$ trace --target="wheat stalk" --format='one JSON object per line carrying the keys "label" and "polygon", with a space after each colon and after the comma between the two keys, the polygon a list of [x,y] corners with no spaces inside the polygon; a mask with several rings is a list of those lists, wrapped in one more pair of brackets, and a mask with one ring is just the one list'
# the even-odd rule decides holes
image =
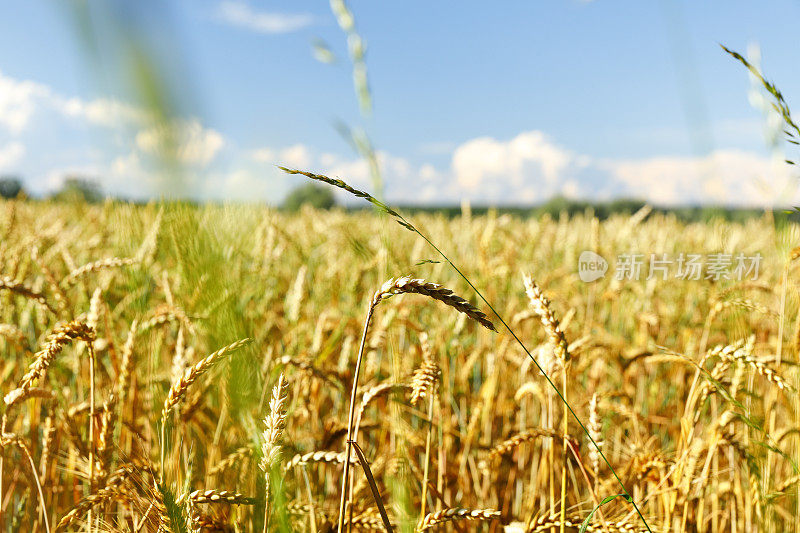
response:
{"label": "wheat stalk", "polygon": [[[408,276],[387,280],[375,293],[369,305],[365,321],[354,374],[349,407],[346,452],[347,458],[351,457],[354,435],[355,413],[358,381],[369,327],[376,308],[380,302],[395,295],[411,293],[423,295],[442,302],[467,316],[492,331],[496,331],[492,323],[485,314],[443,286],[420,279],[415,279]],[[345,506],[348,499],[348,486],[350,470],[350,460],[345,462],[339,513],[339,531],[343,529],[345,517]]]}
{"label": "wheat stalk", "polygon": [[[568,392],[567,381],[567,365],[570,359],[568,343],[557,318],[551,307],[550,302],[533,279],[527,275],[523,275],[523,280],[527,296],[534,311],[540,318],[541,322],[549,336],[555,350],[555,355],[561,364],[562,382],[561,396],[566,405]],[[564,409],[563,424],[563,444],[562,448],[563,460],[561,472],[561,516],[562,524],[560,528],[561,533],[564,533],[564,524],[566,509],[566,484],[568,440],[568,424],[567,409]],[[596,442],[595,447],[598,454],[603,454]]]}
{"label": "wheat stalk", "polygon": [[[19,448],[28,460],[31,471],[31,475],[34,480],[39,496],[39,502],[44,519],[46,533],[50,532],[49,522],[47,517],[48,513],[46,508],[44,495],[35,464],[29,449],[22,439],[18,435],[9,433],[2,433],[0,436],[0,454],[4,455],[6,446],[13,445]],[[0,475],[0,480],[3,478]]]}

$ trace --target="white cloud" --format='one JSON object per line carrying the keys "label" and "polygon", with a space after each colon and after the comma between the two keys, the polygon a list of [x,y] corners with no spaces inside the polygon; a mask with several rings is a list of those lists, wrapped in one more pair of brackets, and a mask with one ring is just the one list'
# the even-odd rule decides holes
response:
{"label": "white cloud", "polygon": [[37,107],[37,101],[51,97],[51,90],[47,86],[31,81],[20,81],[4,75],[0,71],[0,125],[4,126],[13,134],[17,134],[26,128]]}
{"label": "white cloud", "polygon": [[[625,197],[639,198],[658,205],[672,205],[709,203],[746,206],[775,206],[800,202],[794,185],[798,178],[781,159],[741,150],[717,150],[704,157],[666,156],[636,159],[600,159],[577,153],[557,144],[540,131],[528,131],[507,140],[484,137],[467,141],[453,149],[449,168],[437,168],[427,163],[418,165],[404,158],[383,152],[377,154],[384,180],[386,197],[392,202],[438,203],[446,202],[455,203],[464,198],[483,204],[514,204],[543,202],[555,195],[598,200]],[[341,178],[356,187],[371,189],[369,166],[362,158],[347,158],[328,153],[316,154],[305,146],[297,145],[286,149],[263,149],[252,152],[252,160],[273,163],[283,163]],[[294,161],[288,161],[287,153],[303,154]],[[349,202],[353,199],[342,195],[342,200]]]}
{"label": "white cloud", "polygon": [[570,166],[578,164],[576,156],[551,142],[541,131],[522,132],[508,142],[486,137],[478,138],[465,142],[453,151],[452,160],[453,177],[458,185],[468,196],[487,197],[491,200],[507,201],[511,199],[521,199],[517,194],[522,194],[524,200],[543,199],[561,192],[559,188],[559,181]]}
{"label": "white cloud", "polygon": [[[0,171],[23,172],[32,191],[44,192],[57,186],[68,171],[79,171],[98,178],[107,192],[140,198],[161,194],[169,194],[217,199],[234,198],[279,200],[281,194],[299,182],[299,178],[285,176],[271,165],[280,164],[340,177],[359,188],[373,189],[369,166],[363,159],[319,152],[304,144],[244,151],[229,145],[223,135],[195,118],[174,119],[170,128],[156,127],[146,111],[114,98],[83,99],[63,96],[46,85],[33,81],[15,79],[0,73],[0,136],[0,140]],[[437,166],[384,152],[376,154],[383,173],[386,198],[393,202],[456,203],[465,197],[476,203],[505,204],[541,202],[555,195],[598,200],[616,197],[637,197],[659,205],[706,203],[762,206],[799,204],[796,171],[777,157],[744,150],[720,149],[702,157],[666,156],[632,159],[590,157],[559,144],[540,131],[531,130],[507,139],[480,137],[449,147],[450,164]],[[174,142],[175,157],[185,170],[182,179],[162,175],[154,158],[169,145]],[[79,132],[102,132],[87,145]],[[445,144],[437,143],[437,150],[445,150]],[[31,151],[43,157],[26,157]],[[221,165],[230,160],[230,169]]]}
{"label": "white cloud", "polygon": [[277,160],[275,151],[269,148],[260,148],[250,151],[250,158],[254,161],[259,163],[263,163],[274,164]]}
{"label": "white cloud", "polygon": [[[169,125],[163,124],[139,131],[135,139],[136,146],[143,152],[151,156],[172,155],[182,164],[204,168],[208,166],[225,144],[225,140],[220,133],[215,130],[203,127],[197,119],[177,120]],[[174,145],[173,154],[164,154],[164,151]]]}
{"label": "white cloud", "polygon": [[740,150],[717,150],[703,157],[666,156],[635,160],[604,161],[598,166],[608,169],[613,177],[621,184],[626,195],[644,198],[654,203],[665,205],[674,205],[692,203],[706,203],[762,206],[788,203],[794,200],[793,184],[798,179],[783,160]]}
{"label": "white cloud", "polygon": [[260,33],[268,34],[287,33],[296,31],[311,25],[314,18],[308,14],[286,14],[257,11],[244,2],[227,0],[220,3],[218,10],[218,19],[228,24]]}
{"label": "white cloud", "polygon": [[237,168],[223,174],[211,176],[207,183],[205,197],[219,198],[219,191],[224,191],[224,199],[228,200],[249,202],[260,201],[270,198],[274,182],[264,176],[249,169]]}
{"label": "white cloud", "polygon": [[[0,126],[4,126],[13,135],[18,135],[29,126],[34,114],[48,112],[47,121],[53,120],[52,113],[89,126],[124,132],[128,130],[135,132],[135,144],[141,151],[153,155],[163,149],[167,140],[175,143],[176,156],[182,164],[205,166],[209,164],[226,143],[220,132],[203,126],[197,118],[174,119],[169,127],[161,125],[153,126],[154,120],[149,112],[134,105],[112,98],[84,99],[60,95],[47,86],[33,81],[13,79],[0,73]],[[48,122],[49,127],[53,127],[53,122]]]}
{"label": "white cloud", "polygon": [[312,157],[308,148],[301,144],[296,144],[280,151],[277,158],[279,163],[285,166],[303,169],[307,168],[311,163]]}
{"label": "white cloud", "polygon": [[76,98],[65,99],[60,97],[54,97],[53,102],[57,110],[69,117],[82,119],[93,125],[111,128],[134,125],[142,126],[149,120],[146,112],[138,108],[115,99],[101,98],[87,101]]}
{"label": "white cloud", "polygon": [[13,170],[25,154],[25,146],[18,142],[11,142],[4,146],[0,146],[0,171],[4,171]]}
{"label": "white cloud", "polygon": [[46,85],[28,80],[20,80],[7,76],[0,72],[0,126],[4,126],[12,135],[19,135],[29,126],[32,118],[36,113],[53,112],[64,117],[81,120],[91,125],[109,128],[118,128],[128,126],[143,126],[147,119],[147,115],[143,110],[115,99],[103,98],[88,100],[60,95]]}
{"label": "white cloud", "polygon": [[318,158],[314,158],[310,149],[306,146],[302,144],[296,144],[285,148],[276,149],[265,147],[249,151],[249,156],[254,162],[272,165],[278,165],[300,169],[306,169],[310,167],[315,159],[332,162],[340,160],[337,157],[330,154],[323,154]]}

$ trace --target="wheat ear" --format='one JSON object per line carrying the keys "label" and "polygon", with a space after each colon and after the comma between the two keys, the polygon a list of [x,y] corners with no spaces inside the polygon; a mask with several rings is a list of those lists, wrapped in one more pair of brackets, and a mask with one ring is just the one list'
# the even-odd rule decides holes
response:
{"label": "wheat ear", "polygon": [[555,314],[552,310],[550,302],[536,283],[530,276],[524,274],[523,279],[526,292],[533,310],[539,317],[554,346],[557,356],[562,362],[570,359],[567,340],[560,326],[560,323]]}
{"label": "wheat ear", "polygon": [[[598,408],[597,394],[595,392],[590,400],[589,411],[588,429],[591,437],[596,444],[598,449],[602,449],[603,443],[602,439],[601,424]],[[589,448],[589,458],[592,466],[594,477],[594,489],[597,490],[598,480],[599,480],[600,456],[598,452],[594,447]]]}
{"label": "wheat ear", "polygon": [[482,469],[487,469],[490,465],[492,460],[510,453],[523,444],[534,440],[541,437],[557,438],[560,436],[555,432],[537,428],[532,428],[516,434],[512,436],[491,448],[487,453],[484,459],[480,461],[478,466]]}
{"label": "wheat ear", "polygon": [[216,351],[207,356],[191,367],[186,369],[181,377],[175,382],[171,386],[164,403],[161,416],[161,473],[162,479],[164,474],[165,441],[165,429],[167,417],[169,413],[180,401],[186,393],[190,386],[201,376],[221,361],[223,357],[240,348],[249,344],[253,340],[246,338],[235,342]]}
{"label": "wheat ear", "polygon": [[14,406],[31,398],[52,399],[54,396],[51,390],[39,387],[31,387],[27,388],[17,388],[9,392],[5,397],[6,409],[6,414]]}
{"label": "wheat ear", "polygon": [[252,505],[256,503],[256,498],[247,497],[235,491],[217,490],[196,490],[189,494],[189,498],[196,504],[205,503],[221,503],[233,505],[242,505],[240,504]]}
{"label": "wheat ear", "polygon": [[[359,375],[370,324],[376,308],[380,302],[398,294],[412,293],[427,296],[444,303],[463,313],[491,331],[497,331],[486,315],[450,290],[438,284],[428,282],[424,280],[405,276],[386,281],[375,293],[368,307],[354,373],[349,407],[346,455],[350,459],[353,447],[356,400]],[[338,521],[338,530],[342,531],[345,519],[345,506],[348,499],[348,485],[350,470],[350,460],[345,462]],[[360,191],[346,189],[355,194]],[[388,209],[389,214],[397,214]],[[372,198],[367,195],[360,197]]]}
{"label": "wheat ear", "polygon": [[[566,405],[568,392],[567,381],[567,365],[570,359],[568,343],[560,325],[559,321],[551,307],[550,302],[536,283],[529,275],[523,275],[523,280],[527,296],[534,311],[540,318],[542,324],[547,332],[554,347],[555,354],[561,364],[562,384],[562,397]],[[563,441],[562,445],[563,461],[561,472],[561,521],[560,532],[564,533],[564,524],[566,509],[566,486],[568,439],[568,421],[567,410],[565,407],[563,418]]]}
{"label": "wheat ear", "polygon": [[740,362],[755,370],[759,374],[769,381],[773,383],[781,390],[785,389],[790,391],[794,388],[771,367],[767,366],[764,362],[753,357],[751,353],[743,349],[738,349],[731,352],[722,350],[719,355],[722,359],[731,363],[736,362]]}
{"label": "wheat ear", "polygon": [[264,420],[265,428],[262,434],[262,456],[259,465],[265,476],[266,487],[264,523],[264,533],[267,533],[270,516],[271,490],[271,473],[273,469],[279,462],[281,451],[281,441],[286,419],[286,404],[288,393],[288,384],[285,379],[283,373],[281,373],[276,384],[273,388],[269,406],[269,413]]}
{"label": "wheat ear", "polygon": [[69,287],[73,285],[82,277],[89,273],[109,268],[114,268],[122,266],[135,264],[136,260],[131,258],[108,258],[89,263],[71,271],[61,282],[61,287]]}
{"label": "wheat ear", "polygon": [[485,314],[462,298],[456,295],[450,290],[438,284],[419,279],[415,279],[408,276],[388,280],[375,294],[373,298],[373,305],[377,305],[381,301],[398,294],[411,293],[423,295],[442,302],[473,319],[484,327],[492,331],[496,331],[495,327]]}
{"label": "wheat ear", "polygon": [[209,469],[208,474],[210,477],[218,474],[248,458],[252,455],[253,451],[252,448],[245,446],[237,449],[231,453],[211,468]]}
{"label": "wheat ear", "polygon": [[131,466],[125,466],[116,471],[113,475],[109,477],[105,487],[79,501],[74,508],[61,518],[55,529],[56,532],[63,531],[71,525],[76,520],[88,512],[94,507],[118,498],[120,494],[124,494],[122,488],[131,473]]}
{"label": "wheat ear", "polygon": [[[93,329],[89,327],[83,322],[76,320],[60,326],[56,328],[49,338],[45,347],[35,354],[35,358],[28,371],[21,380],[17,388],[26,391],[31,388],[36,380],[44,375],[52,362],[70,340],[80,339],[90,343],[95,340],[95,334]],[[25,394],[15,390],[4,397],[4,401],[8,406],[18,394]]]}
{"label": "wheat ear", "polygon": [[500,511],[492,509],[475,509],[451,508],[427,514],[417,527],[416,531],[421,532],[432,528],[437,525],[447,522],[462,520],[477,521],[484,521],[496,519],[500,517]]}
{"label": "wheat ear", "polygon": [[[284,465],[284,470],[287,471],[297,466],[305,465],[311,463],[330,463],[339,464],[344,463],[346,456],[344,452],[326,451],[316,451],[303,454],[297,454]],[[351,462],[355,463],[355,460],[351,458]]]}
{"label": "wheat ear", "polygon": [[207,356],[191,367],[186,369],[180,377],[171,386],[164,403],[162,410],[162,420],[166,418],[170,410],[178,404],[189,388],[198,378],[217,364],[227,355],[238,349],[251,343],[252,339],[246,338],[235,342],[216,351]]}
{"label": "wheat ear", "polygon": [[433,361],[424,361],[414,372],[411,379],[412,392],[410,401],[412,405],[416,405],[421,399],[426,397],[431,389],[433,389],[439,381],[441,376],[441,369],[438,364]]}
{"label": "wheat ear", "polygon": [[0,276],[0,290],[7,290],[33,300],[37,302],[53,314],[57,314],[57,312],[47,300],[45,296],[40,292],[33,290],[22,282],[14,280],[7,276]]}
{"label": "wheat ear", "polygon": [[122,359],[116,385],[117,392],[122,408],[124,407],[130,385],[131,372],[133,367],[133,350],[138,326],[138,322],[135,318],[131,324],[127,338],[122,350]]}
{"label": "wheat ear", "polygon": [[395,383],[387,381],[374,386],[369,389],[365,392],[359,405],[352,433],[352,438],[357,441],[364,411],[370,402],[377,398],[393,392],[412,389],[411,385],[407,383]]}

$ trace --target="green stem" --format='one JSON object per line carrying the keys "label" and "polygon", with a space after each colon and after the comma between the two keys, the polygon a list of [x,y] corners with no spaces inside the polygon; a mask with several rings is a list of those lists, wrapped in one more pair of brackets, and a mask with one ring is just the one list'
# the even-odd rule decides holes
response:
{"label": "green stem", "polygon": [[398,214],[403,226],[410,229],[425,240],[457,273],[475,292],[478,296],[489,308],[535,365],[580,427],[599,454],[622,489],[625,499],[631,503],[648,531],[653,533],[641,511],[616,472],[581,420],[567,401],[562,393],[539,363],[494,307],[450,259],[445,253],[434,244],[431,240]]}

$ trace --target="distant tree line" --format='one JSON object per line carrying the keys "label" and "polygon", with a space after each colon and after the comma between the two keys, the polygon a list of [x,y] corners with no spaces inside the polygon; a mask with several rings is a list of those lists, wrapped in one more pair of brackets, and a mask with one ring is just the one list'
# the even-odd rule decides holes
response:
{"label": "distant tree line", "polygon": [[[569,217],[590,213],[603,221],[613,215],[630,216],[648,204],[643,200],[622,198],[604,202],[596,202],[569,199],[562,197],[555,197],[537,206],[502,206],[498,207],[480,206],[471,206],[470,211],[475,215],[484,215],[491,211],[500,214],[509,214],[525,218],[548,216],[558,218],[563,214]],[[670,207],[652,206],[653,213],[672,214],[680,220],[687,222],[704,222],[715,219],[737,222],[743,222],[763,215],[765,209],[717,206],[713,205],[689,205]],[[461,216],[462,211],[461,207],[452,205],[432,206],[401,206],[402,210],[409,213],[422,212],[439,213],[449,217]],[[787,214],[790,220],[800,222],[800,213],[793,211]],[[776,209],[776,214],[783,214],[782,210]]]}
{"label": "distant tree line", "polygon": [[[572,216],[590,213],[602,220],[614,215],[631,215],[646,205],[646,201],[633,199],[618,199],[606,202],[593,202],[556,197],[538,206],[504,206],[498,207],[472,206],[470,210],[474,215],[482,215],[491,211],[500,214],[509,214],[525,218],[547,216],[557,218],[563,215]],[[653,212],[674,214],[678,219],[689,222],[704,222],[713,219],[741,222],[764,214],[763,209],[714,206],[680,206],[671,208],[654,207]],[[313,183],[306,183],[291,190],[280,207],[285,211],[294,212],[306,205],[318,209],[331,209],[337,205],[332,188]],[[65,179],[60,189],[48,197],[57,201],[77,201],[96,203],[103,200],[104,195],[98,183],[88,178],[72,176]],[[0,177],[0,198],[27,198],[22,181],[17,176]],[[461,207],[453,205],[434,205],[428,206],[408,205],[399,207],[410,214],[423,212],[441,214],[448,217],[455,217],[462,214]],[[800,212],[796,210],[786,214],[791,221],[800,222]],[[368,206],[349,206],[344,209],[357,211],[372,208]],[[777,214],[785,214],[777,209]]]}
{"label": "distant tree line", "polygon": [[[104,197],[102,190],[96,181],[86,178],[78,176],[70,176],[65,179],[60,189],[49,196],[49,198],[58,201],[80,201],[90,203],[96,203],[102,201]],[[7,199],[24,199],[29,197],[20,178],[13,176],[0,177],[0,197]]]}

